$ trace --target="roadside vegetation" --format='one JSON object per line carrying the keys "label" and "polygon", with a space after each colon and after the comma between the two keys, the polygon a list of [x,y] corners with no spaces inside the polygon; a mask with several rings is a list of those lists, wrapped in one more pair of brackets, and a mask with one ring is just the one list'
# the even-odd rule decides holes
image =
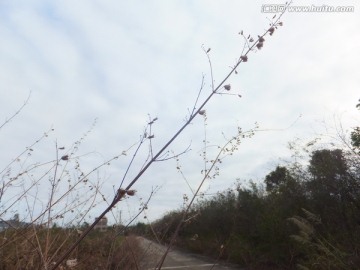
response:
{"label": "roadside vegetation", "polygon": [[[58,256],[62,252],[66,251],[74,240],[79,237],[81,230],[74,228],[58,228],[54,227],[50,229],[38,228],[33,227],[25,230],[13,229],[8,229],[0,233],[1,240],[0,259],[0,269],[43,269],[43,265],[56,261]],[[93,230],[84,241],[81,242],[64,263],[59,266],[59,269],[124,269],[137,269],[136,263],[141,252],[137,244],[136,240],[133,236],[123,237],[116,237],[116,232],[110,228],[106,231]]]}
{"label": "roadside vegetation", "polygon": [[[236,189],[225,190],[210,198],[199,201],[191,208],[184,225],[177,234],[176,245],[196,253],[200,253],[255,269],[358,269],[360,262],[360,148],[359,140],[360,136],[359,128],[355,128],[346,138],[344,134],[337,136],[343,147],[338,148],[331,145],[319,145],[316,140],[303,144],[289,144],[294,154],[290,161],[277,166],[265,176],[262,182],[258,183],[251,182],[238,184]],[[169,213],[153,224],[150,229],[140,224],[136,227],[152,237],[155,231],[156,237],[165,243],[169,242],[182,215],[183,209]]]}

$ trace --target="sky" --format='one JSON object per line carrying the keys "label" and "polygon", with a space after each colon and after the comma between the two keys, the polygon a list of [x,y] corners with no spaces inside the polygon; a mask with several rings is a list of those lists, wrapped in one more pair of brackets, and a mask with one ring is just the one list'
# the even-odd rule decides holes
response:
{"label": "sky", "polygon": [[[185,1],[94,1],[0,0],[0,123],[7,123],[0,128],[0,167],[3,190],[0,206],[1,218],[8,219],[17,212],[23,220],[33,219],[47,207],[50,194],[54,194],[50,201],[56,201],[70,187],[74,186],[79,175],[90,173],[85,184],[79,185],[53,208],[52,216],[66,212],[67,217],[75,216],[89,222],[102,212],[112,200],[122,180],[149,119],[159,118],[152,126],[151,148],[154,153],[162,147],[185,122],[194,105],[203,81],[199,103],[211,93],[212,79],[206,49],[211,48],[208,54],[211,62],[214,84],[218,84],[231,70],[244,49],[244,39],[239,32],[256,37],[267,30],[274,14],[262,12],[264,5],[281,3],[268,0],[259,1],[211,0]],[[356,1],[333,0],[320,3],[334,7],[341,6],[353,6],[353,12],[286,12],[281,19],[283,26],[276,29],[272,36],[266,36],[263,49],[250,52],[248,62],[242,64],[226,83],[231,85],[231,90],[222,95],[215,95],[206,106],[206,119],[198,115],[168,149],[166,158],[182,153],[178,162],[174,159],[154,163],[133,187],[137,191],[135,196],[121,201],[108,216],[111,223],[129,221],[154,191],[146,211],[140,215],[138,220],[145,222],[153,221],[169,211],[182,207],[185,194],[189,198],[201,181],[204,162],[200,155],[205,149],[209,160],[214,159],[218,152],[217,146],[223,146],[237,131],[238,127],[247,132],[258,124],[260,130],[251,138],[245,138],[234,154],[223,159],[218,177],[206,181],[200,190],[209,195],[250,181],[261,182],[264,176],[292,155],[288,143],[298,139],[305,142],[321,135],[326,140],[335,139],[340,126],[347,132],[359,124],[359,112],[354,108],[360,96],[360,56],[358,52],[360,41],[360,4]],[[125,187],[142,167],[149,153],[149,140],[144,141],[124,179]],[[320,6],[319,1],[293,1],[292,6]],[[55,170],[54,160],[69,154],[71,159],[61,161]],[[99,165],[119,154],[119,158],[93,172]],[[11,182],[10,177],[34,167],[31,171]],[[61,179],[52,193],[52,179]],[[7,122],[27,99],[26,104],[16,116]],[[55,222],[66,224],[71,218],[64,217]],[[40,140],[35,146],[29,147],[48,131],[48,135]],[[98,196],[94,202],[91,198],[95,191]],[[180,165],[182,174],[176,169]]]}

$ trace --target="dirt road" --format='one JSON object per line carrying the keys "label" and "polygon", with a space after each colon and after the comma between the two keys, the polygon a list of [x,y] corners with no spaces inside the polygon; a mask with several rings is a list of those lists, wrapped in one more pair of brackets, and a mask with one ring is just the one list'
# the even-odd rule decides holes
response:
{"label": "dirt road", "polygon": [[[229,270],[242,269],[231,266],[232,267],[218,264],[191,254],[186,254],[176,250],[171,250],[167,256],[163,266],[161,269],[174,269],[172,270],[181,269],[204,270]],[[166,247],[153,242],[141,237],[138,237],[139,242],[142,249],[144,253],[140,260],[140,264],[141,270],[154,270],[157,264],[160,260],[166,249]]]}

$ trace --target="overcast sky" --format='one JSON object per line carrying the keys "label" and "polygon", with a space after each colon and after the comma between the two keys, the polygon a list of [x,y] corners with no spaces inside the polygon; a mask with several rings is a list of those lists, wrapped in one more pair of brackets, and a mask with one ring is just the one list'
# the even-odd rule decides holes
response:
{"label": "overcast sky", "polygon": [[[0,63],[1,123],[17,112],[30,93],[30,99],[19,115],[0,129],[1,150],[0,155],[1,170],[50,128],[55,128],[24,161],[26,155],[11,168],[14,174],[29,165],[56,159],[56,144],[66,150],[60,150],[58,155],[69,154],[73,145],[96,123],[81,144],[73,159],[68,162],[69,176],[76,179],[76,160],[80,160],[83,172],[87,172],[113,156],[120,154],[138,141],[150,116],[159,118],[151,128],[155,137],[152,141],[154,153],[181,127],[194,104],[204,75],[203,98],[211,92],[211,76],[207,57],[202,48],[211,48],[209,54],[212,64],[215,84],[221,81],[239,57],[245,42],[238,32],[255,37],[264,34],[274,13],[261,13],[263,5],[273,1],[217,1],[213,0],[179,1],[90,1],[0,0]],[[335,125],[341,123],[346,131],[359,124],[359,115],[354,106],[360,97],[360,53],[360,4],[356,1],[343,1],[337,0],[320,3],[332,6],[354,6],[354,12],[337,12],[285,13],[282,19],[284,26],[276,30],[273,36],[267,36],[262,50],[249,53],[249,62],[241,64],[237,71],[229,80],[232,95],[215,95],[206,107],[207,122],[206,137],[210,145],[222,145],[235,134],[238,126],[246,130],[253,128],[256,122],[264,130],[245,140],[235,155],[226,158],[220,168],[220,176],[204,184],[203,191],[209,194],[232,187],[239,177],[242,184],[251,179],[257,182],[292,153],[287,149],[288,142],[298,138],[306,142],[326,130],[333,134]],[[184,194],[191,195],[191,191],[183,177],[176,171],[176,160],[156,163],[134,186],[138,195],[121,202],[113,212],[117,219],[121,210],[123,223],[137,213],[141,197],[145,201],[152,189],[157,188],[146,215],[152,221],[166,212],[181,207]],[[203,147],[204,133],[204,117],[197,117],[194,121],[168,150],[180,153],[190,146],[190,150],[180,157],[180,165],[190,186],[196,188],[202,177],[203,161],[199,155]],[[115,190],[119,185],[135,148],[131,148],[126,155],[90,175],[89,181],[102,183],[100,191],[110,203]],[[7,190],[0,205],[4,209],[28,183],[46,172],[39,168],[32,180],[24,179]],[[31,193],[40,209],[44,209],[50,188],[48,179],[44,179]],[[143,145],[124,183],[129,183],[141,167],[147,154],[148,144]],[[8,217],[16,212],[25,217],[26,202],[15,205],[4,217]],[[106,202],[101,202],[86,217],[90,221],[106,207]],[[295,1],[293,5],[321,5],[316,1]],[[209,159],[214,157],[216,147],[208,149]],[[60,189],[55,197],[62,196]]]}

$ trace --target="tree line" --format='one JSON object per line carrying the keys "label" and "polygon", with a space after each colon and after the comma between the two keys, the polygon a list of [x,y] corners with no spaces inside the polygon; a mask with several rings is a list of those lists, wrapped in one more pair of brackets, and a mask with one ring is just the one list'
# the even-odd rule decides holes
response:
{"label": "tree line", "polygon": [[[209,255],[215,258],[232,262],[255,269],[359,269],[360,260],[360,130],[357,126],[350,134],[350,142],[341,148],[328,147],[309,150],[306,162],[296,160],[285,165],[279,165],[265,176],[262,183],[251,182],[247,185],[224,191],[209,199],[200,200],[192,209],[178,235],[176,245],[194,252]],[[166,243],[171,237],[181,219],[182,209],[168,213],[151,225],[139,224],[133,228]]]}

